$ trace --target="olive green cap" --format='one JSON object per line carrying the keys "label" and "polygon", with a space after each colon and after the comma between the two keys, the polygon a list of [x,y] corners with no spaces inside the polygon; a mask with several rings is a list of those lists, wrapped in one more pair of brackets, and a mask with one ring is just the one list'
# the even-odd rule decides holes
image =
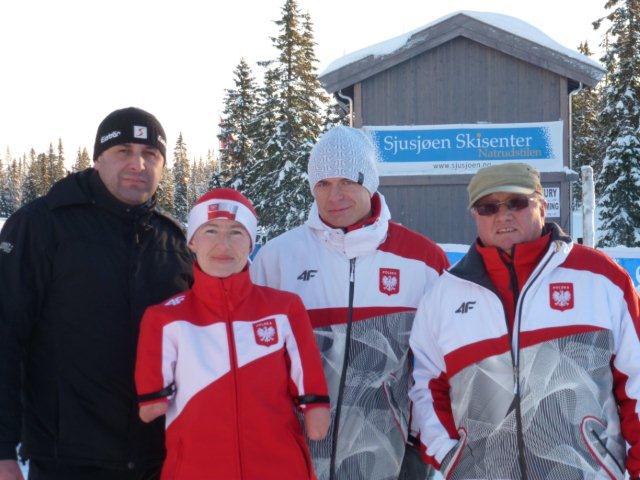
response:
{"label": "olive green cap", "polygon": [[472,178],[467,188],[469,195],[469,209],[473,206],[477,200],[487,195],[498,192],[518,193],[529,195],[535,192],[543,193],[539,172],[533,167],[524,163],[505,163],[494,165],[480,169]]}

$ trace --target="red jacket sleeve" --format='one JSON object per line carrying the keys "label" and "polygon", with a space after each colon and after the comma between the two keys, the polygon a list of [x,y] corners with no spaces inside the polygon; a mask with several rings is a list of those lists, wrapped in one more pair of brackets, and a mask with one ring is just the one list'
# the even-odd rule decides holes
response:
{"label": "red jacket sleeve", "polygon": [[163,329],[166,323],[158,313],[158,307],[151,307],[146,310],[141,323],[137,354],[135,374],[136,389],[138,394],[138,401],[140,406],[160,402],[167,402],[174,391],[174,382],[173,373],[177,354],[175,346],[171,340],[163,337]]}
{"label": "red jacket sleeve", "polygon": [[300,298],[296,295],[291,303],[288,313],[289,323],[291,329],[286,338],[286,349],[289,360],[290,370],[290,392],[296,404],[303,410],[315,406],[328,406],[329,402],[328,390],[324,374],[320,354],[315,339],[308,314]]}

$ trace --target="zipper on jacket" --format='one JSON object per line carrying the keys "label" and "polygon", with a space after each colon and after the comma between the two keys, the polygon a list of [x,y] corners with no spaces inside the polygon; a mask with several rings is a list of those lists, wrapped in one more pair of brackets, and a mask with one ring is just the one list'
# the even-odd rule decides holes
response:
{"label": "zipper on jacket", "polygon": [[240,444],[240,412],[238,398],[237,358],[237,354],[235,344],[235,340],[231,316],[231,310],[227,291],[223,285],[222,289],[224,294],[225,299],[226,321],[227,337],[229,349],[230,364],[233,381],[233,390],[235,410],[236,427],[235,432],[238,457],[238,463],[240,478],[243,479],[242,466],[242,450]]}
{"label": "zipper on jacket", "polygon": [[[503,261],[509,273],[511,290],[513,294],[514,310],[514,315],[513,324],[509,318],[505,309],[505,320],[508,333],[514,385],[514,399],[516,426],[516,436],[518,451],[518,461],[522,480],[528,480],[527,469],[524,453],[525,449],[523,433],[520,392],[519,387],[519,370],[516,358],[514,354],[513,341],[514,334],[519,336],[519,327],[518,332],[514,332],[516,312],[520,292],[519,291],[517,276],[513,262]],[[515,256],[515,245],[514,247],[514,258]]]}
{"label": "zipper on jacket", "polygon": [[346,327],[345,349],[338,391],[332,438],[329,476],[329,480],[335,480],[336,470],[336,462],[337,446],[340,422],[341,410],[346,380],[346,376],[349,360],[353,314],[354,289],[355,285],[355,270],[356,258],[350,259],[349,276],[349,289],[348,312],[348,317]]}
{"label": "zipper on jacket", "polygon": [[[521,404],[520,377],[520,363],[519,365],[520,349],[519,338],[521,329],[522,309],[524,298],[532,286],[552,259],[556,252],[554,251],[537,271],[534,276],[527,281],[521,296],[516,297],[516,310],[514,317],[513,335],[511,348],[515,379],[514,391],[514,395],[516,419],[516,429],[518,449],[518,459],[521,472],[521,479],[528,480],[527,463],[526,465]],[[515,338],[515,344],[512,342]]]}
{"label": "zipper on jacket", "polygon": [[[126,228],[131,228],[129,235],[127,241],[128,250],[127,253],[127,290],[129,293],[128,304],[130,328],[130,350],[133,354],[133,359],[135,362],[135,353],[137,350],[137,344],[138,336],[132,333],[138,329],[141,318],[136,313],[135,302],[134,300],[138,294],[135,289],[136,287],[136,270],[139,266],[141,247],[140,238],[138,233],[140,218],[138,217],[128,221]],[[137,458],[140,454],[137,448],[135,439],[138,434],[135,427],[136,423],[135,419],[138,417],[138,404],[134,396],[129,408],[128,419],[127,437],[129,457],[126,462],[127,465],[136,463]]]}

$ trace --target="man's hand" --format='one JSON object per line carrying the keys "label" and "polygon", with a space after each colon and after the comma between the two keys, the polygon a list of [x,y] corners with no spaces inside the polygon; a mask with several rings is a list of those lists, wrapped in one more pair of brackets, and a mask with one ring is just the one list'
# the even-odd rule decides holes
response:
{"label": "man's hand", "polygon": [[[143,422],[148,423],[152,421],[158,417],[166,414],[168,407],[168,403],[164,402],[160,402],[142,406],[139,409],[139,416]],[[1,476],[0,480],[3,480]]]}
{"label": "man's hand", "polygon": [[18,465],[17,461],[13,460],[0,460],[0,480],[25,480]]}
{"label": "man's hand", "polygon": [[304,422],[307,435],[310,440],[322,440],[326,435],[329,428],[330,420],[329,407],[315,407],[304,411]]}

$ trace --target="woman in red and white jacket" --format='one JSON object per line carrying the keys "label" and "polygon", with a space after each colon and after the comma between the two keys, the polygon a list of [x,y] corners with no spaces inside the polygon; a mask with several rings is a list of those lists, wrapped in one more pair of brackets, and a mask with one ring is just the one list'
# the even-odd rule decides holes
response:
{"label": "woman in red and white jacket", "polygon": [[233,189],[216,189],[201,197],[190,213],[187,239],[198,260],[194,266],[194,285],[191,289],[147,310],[142,320],[136,369],[136,384],[139,396],[141,418],[148,422],[166,413],[166,437],[167,457],[162,470],[161,480],[200,479],[257,480],[316,479],[307,446],[294,407],[302,410],[307,437],[317,441],[325,436],[329,425],[327,388],[317,347],[306,311],[298,295],[252,284],[247,269],[247,259],[256,236],[257,218],[250,201]]}

